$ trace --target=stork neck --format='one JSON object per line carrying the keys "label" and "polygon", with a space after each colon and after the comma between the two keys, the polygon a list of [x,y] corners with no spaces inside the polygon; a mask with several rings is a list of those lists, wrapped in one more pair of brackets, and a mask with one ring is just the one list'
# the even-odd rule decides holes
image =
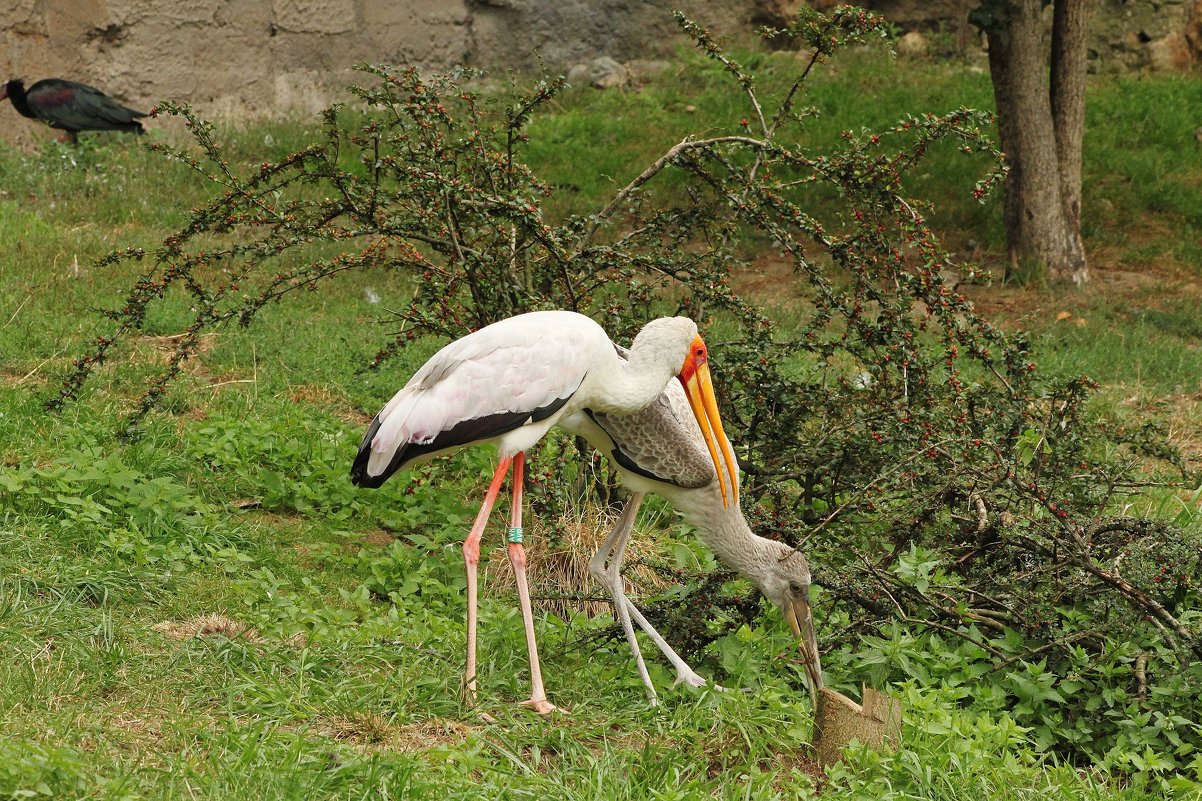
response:
{"label": "stork neck", "polygon": [[770,568],[776,548],[775,543],[752,532],[739,506],[724,507],[715,481],[706,491],[686,490],[675,491],[661,490],[661,492],[696,530],[698,536],[714,553],[721,563],[759,584]]}
{"label": "stork neck", "polygon": [[724,564],[759,584],[759,577],[764,574],[771,551],[771,541],[752,533],[741,511],[735,508],[733,512],[711,518],[710,524],[697,526],[698,535]]}
{"label": "stork neck", "polygon": [[668,381],[674,378],[672,368],[662,355],[645,348],[631,350],[626,361],[619,358],[615,352],[612,360],[606,364],[602,375],[598,377],[604,387],[601,399],[591,405],[594,410],[610,414],[628,415],[643,410],[659,397]]}

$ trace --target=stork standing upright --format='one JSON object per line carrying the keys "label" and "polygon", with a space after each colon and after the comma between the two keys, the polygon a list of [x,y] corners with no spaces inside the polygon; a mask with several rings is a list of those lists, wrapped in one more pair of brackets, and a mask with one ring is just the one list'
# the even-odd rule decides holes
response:
{"label": "stork standing upright", "polygon": [[476,675],[477,577],[480,543],[489,513],[511,464],[513,470],[511,520],[508,554],[516,579],[530,663],[532,691],[526,705],[545,715],[556,708],[547,700],[541,676],[522,543],[521,505],[525,452],[562,419],[588,407],[596,412],[620,415],[639,411],[656,400],[675,374],[705,441],[724,501],[736,491],[737,467],[722,427],[709,373],[707,351],[694,322],[682,317],[653,319],[637,335],[626,359],[620,358],[605,331],[589,317],[565,310],[527,313],[499,321],[449,344],[426,362],[371,422],[352,466],[351,477],[355,485],[376,488],[394,473],[471,443],[492,442],[499,448],[499,462],[473,526],[463,544],[467,578],[467,652],[464,688],[469,701],[475,701]]}
{"label": "stork standing upright", "polygon": [[[811,576],[807,560],[800,552],[780,542],[753,534],[739,506],[737,475],[731,479],[732,496],[728,503],[726,491],[716,478],[703,432],[689,413],[689,404],[681,388],[669,382],[658,399],[639,412],[623,416],[587,407],[560,420],[560,427],[581,436],[613,462],[623,482],[633,493],[612,532],[590,561],[590,571],[609,591],[652,705],[657,699],[631,622],[632,617],[677,670],[677,681],[700,687],[706,682],[680,657],[626,596],[621,572],[623,556],[645,493],[654,492],[668,500],[696,529],[700,537],[722,562],[753,582],[782,612],[798,641],[803,665],[815,711],[823,684],[820,659],[809,600]],[[729,443],[721,443],[725,453],[730,450]]]}
{"label": "stork standing upright", "polygon": [[26,90],[23,80],[14,79],[0,85],[0,101],[7,97],[22,116],[41,120],[53,128],[64,131],[62,139],[73,143],[77,141],[77,132],[84,130],[116,130],[141,134],[145,131],[137,118],[146,117],[145,113],[124,106],[94,87],[63,79],[52,78],[38,81]]}

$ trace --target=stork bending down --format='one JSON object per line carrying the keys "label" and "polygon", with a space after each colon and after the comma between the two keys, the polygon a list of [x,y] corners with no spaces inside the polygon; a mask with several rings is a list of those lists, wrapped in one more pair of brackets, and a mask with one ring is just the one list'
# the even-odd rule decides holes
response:
{"label": "stork bending down", "polygon": [[669,501],[697,530],[698,534],[722,562],[753,582],[781,611],[797,638],[812,700],[817,710],[817,694],[823,685],[820,661],[809,600],[811,577],[807,561],[800,552],[782,543],[757,536],[750,529],[738,505],[738,476],[731,479],[733,501],[729,503],[707,455],[704,435],[688,411],[688,402],[680,387],[669,382],[658,399],[640,412],[624,416],[587,408],[560,420],[560,426],[584,437],[615,464],[624,485],[634,492],[610,535],[590,562],[590,570],[610,593],[652,704],[656,703],[656,692],[648,674],[632,625],[632,617],[676,669],[677,680],[697,687],[707,683],[680,658],[625,594],[621,571],[624,552],[634,527],[637,511],[646,493],[655,492]]}
{"label": "stork bending down", "polygon": [[545,715],[554,709],[543,690],[522,546],[521,509],[524,455],[555,423],[586,408],[602,414],[628,415],[653,403],[676,374],[709,453],[723,503],[736,494],[737,467],[721,424],[709,374],[707,352],[694,323],[686,318],[661,318],[648,323],[634,340],[627,359],[620,358],[603,329],[588,317],[564,310],[529,313],[502,320],[451,343],[434,355],[385,406],[368,428],[352,466],[351,477],[355,485],[378,488],[393,472],[421,464],[433,457],[473,443],[490,442],[498,446],[500,459],[483,503],[463,547],[467,578],[467,651],[464,694],[474,703],[476,686],[477,569],[483,529],[506,474],[513,467],[513,501],[508,553],[516,577],[530,663],[532,693],[524,704]]}

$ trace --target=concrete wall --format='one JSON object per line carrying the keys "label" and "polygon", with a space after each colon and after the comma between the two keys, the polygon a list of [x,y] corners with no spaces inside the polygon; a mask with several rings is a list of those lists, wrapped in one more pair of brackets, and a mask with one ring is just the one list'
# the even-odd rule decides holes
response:
{"label": "concrete wall", "polygon": [[[238,118],[291,112],[309,114],[342,97],[349,65],[365,61],[439,68],[462,63],[506,67],[529,66],[537,53],[556,70],[599,55],[626,60],[669,57],[683,41],[668,11],[676,6],[728,37],[749,37],[756,27],[790,15],[801,0],[381,0],[0,0],[0,78],[67,77],[95,85],[130,105],[146,110],[158,99],[172,97],[190,101],[206,115]],[[1191,12],[1202,29],[1202,0],[1100,0],[1096,4],[1095,62],[1135,69],[1150,64],[1185,66],[1202,47],[1202,39],[1191,46],[1187,28]],[[978,41],[963,21],[974,0],[868,0],[902,28],[951,33],[961,46],[976,47]],[[47,129],[19,117],[7,103],[0,105],[0,137],[26,145],[46,137]],[[830,0],[816,0],[817,6],[834,5]]]}
{"label": "concrete wall", "polygon": [[[341,89],[349,79],[347,68],[361,62],[419,65],[433,69],[464,63],[517,68],[534,63],[536,50],[549,65],[568,66],[575,60],[606,54],[622,60],[670,53],[681,41],[668,9],[680,6],[728,32],[746,31],[797,5],[791,0],[688,0],[672,3],[641,0],[0,0],[0,80],[19,76],[29,83],[45,77],[66,77],[94,85],[135,108],[146,111],[156,100],[169,97],[187,100],[207,115],[240,118],[276,113],[310,114],[345,96]],[[0,137],[26,145],[47,136],[45,128],[19,117],[6,103],[0,106]]]}
{"label": "concrete wall", "polygon": [[[210,115],[239,117],[290,111],[310,114],[337,98],[349,66],[362,61],[409,63],[440,66],[463,61],[472,50],[470,15],[464,0],[180,0],[0,0],[0,74],[34,81],[44,77],[65,77],[91,84],[144,111],[160,98],[171,97],[187,100]],[[23,139],[38,128],[21,120],[6,105],[0,108],[0,128],[6,139]]]}

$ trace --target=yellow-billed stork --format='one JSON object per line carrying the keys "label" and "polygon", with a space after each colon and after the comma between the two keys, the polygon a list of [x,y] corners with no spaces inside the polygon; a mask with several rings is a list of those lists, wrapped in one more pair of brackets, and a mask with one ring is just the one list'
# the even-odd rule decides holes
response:
{"label": "yellow-billed stork", "polygon": [[477,579],[480,542],[490,511],[511,464],[513,469],[511,522],[508,553],[516,579],[530,661],[532,694],[523,704],[545,715],[556,708],[547,700],[541,676],[522,545],[521,502],[525,452],[562,419],[588,407],[596,413],[620,415],[636,412],[657,400],[673,376],[677,377],[706,445],[724,503],[737,487],[737,468],[720,420],[709,372],[707,351],[694,322],[683,317],[653,319],[637,335],[626,358],[621,358],[602,327],[584,315],[566,311],[540,311],[504,319],[448,344],[423,365],[373,420],[364,437],[350,472],[354,484],[378,488],[392,473],[469,444],[489,442],[498,445],[499,462],[482,505],[463,546],[467,577],[467,652],[464,690],[469,701],[475,701],[476,673]]}
{"label": "yellow-billed stork", "polygon": [[[731,480],[732,496],[729,500],[708,455],[706,438],[689,411],[689,403],[680,387],[668,382],[659,398],[640,412],[624,415],[587,408],[561,419],[560,427],[583,437],[615,464],[624,485],[634,491],[612,532],[590,562],[590,570],[610,594],[652,705],[657,699],[630,620],[632,616],[677,671],[677,682],[699,687],[706,683],[673,649],[626,596],[621,571],[624,552],[632,532],[638,509],[646,493],[656,493],[670,501],[721,561],[755,584],[780,610],[799,642],[802,662],[815,711],[823,680],[809,597],[811,578],[808,562],[800,552],[780,542],[753,534],[739,506],[737,473]],[[723,442],[723,453],[731,452],[729,442]]]}

